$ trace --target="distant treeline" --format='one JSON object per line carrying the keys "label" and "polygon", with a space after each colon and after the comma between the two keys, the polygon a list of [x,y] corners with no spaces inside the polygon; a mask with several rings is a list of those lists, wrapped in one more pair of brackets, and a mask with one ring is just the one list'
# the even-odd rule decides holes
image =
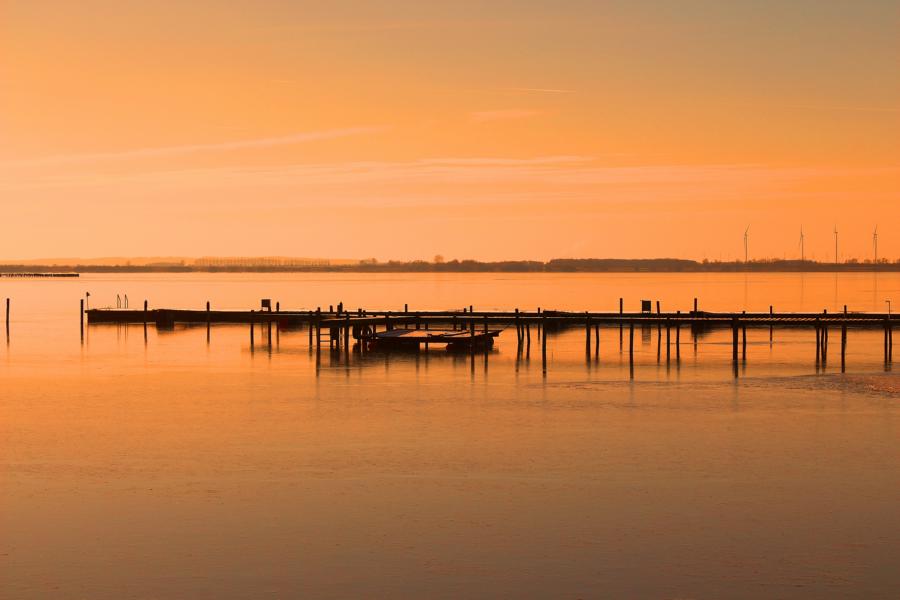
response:
{"label": "distant treeline", "polygon": [[513,273],[524,272],[781,272],[862,272],[883,271],[900,272],[900,261],[890,262],[882,260],[877,263],[850,261],[838,263],[792,260],[765,260],[745,262],[718,262],[675,259],[554,259],[547,262],[535,261],[507,261],[485,262],[470,260],[453,260],[441,262],[413,261],[409,262],[395,261],[381,262],[365,261],[358,264],[280,265],[234,265],[226,266],[191,264],[109,265],[0,265],[0,272],[13,273],[44,273],[66,271],[81,273],[189,273],[193,272],[212,273],[258,272],[262,273],[285,272],[505,272]]}

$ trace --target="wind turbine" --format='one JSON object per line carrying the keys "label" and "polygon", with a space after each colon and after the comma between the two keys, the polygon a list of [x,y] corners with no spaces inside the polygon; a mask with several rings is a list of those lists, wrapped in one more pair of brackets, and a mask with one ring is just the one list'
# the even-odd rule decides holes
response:
{"label": "wind turbine", "polygon": [[839,260],[838,259],[838,231],[835,224],[834,228],[834,232],[833,230],[835,241],[835,264],[838,264]]}
{"label": "wind turbine", "polygon": [[750,227],[749,224],[745,231],[744,235],[744,239],[745,263],[749,262],[748,261],[749,253],[749,231]]}
{"label": "wind turbine", "polygon": [[878,260],[878,241],[877,224],[873,233],[874,256],[874,261],[877,266]]}
{"label": "wind turbine", "polygon": [[805,262],[805,255],[804,238],[804,234],[802,226],[801,225],[800,234],[800,239],[799,244],[801,252],[801,262]]}

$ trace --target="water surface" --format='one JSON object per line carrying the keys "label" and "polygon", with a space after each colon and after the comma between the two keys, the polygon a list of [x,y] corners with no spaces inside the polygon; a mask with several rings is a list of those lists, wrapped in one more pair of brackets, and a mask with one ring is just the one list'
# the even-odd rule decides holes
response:
{"label": "water surface", "polygon": [[517,356],[514,331],[505,332],[490,355],[452,356],[438,349],[416,355],[311,353],[305,331],[283,331],[251,348],[245,326],[181,327],[170,333],[136,326],[95,326],[79,337],[78,302],[89,290],[92,306],[115,305],[116,294],[159,307],[251,308],[268,296],[291,310],[341,303],[353,308],[430,308],[616,310],[619,296],[634,310],[642,298],[660,300],[664,309],[689,311],[696,296],[702,309],[723,310],[885,310],[885,298],[900,298],[900,275],[864,274],[391,274],[211,275],[89,275],[73,281],[0,280],[0,298],[12,297],[11,335],[0,349],[0,598],[90,597],[95,598],[421,597],[893,598],[898,588],[900,392],[896,374],[883,364],[880,332],[850,332],[847,374],[831,363],[817,370],[812,331],[750,331],[748,360],[733,377],[729,331],[695,340],[684,330],[681,362],[657,361],[656,330],[638,331],[634,381],[615,329],[602,330],[600,356],[586,361],[581,330],[548,337],[549,371],[544,378],[536,344],[530,356]]}

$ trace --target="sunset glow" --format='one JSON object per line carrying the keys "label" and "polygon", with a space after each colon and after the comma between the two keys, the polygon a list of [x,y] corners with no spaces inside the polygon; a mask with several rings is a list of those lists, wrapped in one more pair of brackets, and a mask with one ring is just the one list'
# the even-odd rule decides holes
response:
{"label": "sunset glow", "polygon": [[349,0],[329,3],[263,1],[164,3],[93,0],[78,3],[6,1],[0,5],[0,200],[4,228],[0,256],[10,259],[53,256],[272,255],[394,259],[446,257],[486,259],[664,256],[731,260],[743,256],[742,233],[752,225],[752,257],[798,257],[799,230],[804,227],[808,259],[833,256],[832,228],[840,227],[842,257],[872,258],[872,230],[879,225],[881,255],[900,259],[900,79],[898,72],[900,10],[895,2],[565,2],[393,2],[388,5]]}

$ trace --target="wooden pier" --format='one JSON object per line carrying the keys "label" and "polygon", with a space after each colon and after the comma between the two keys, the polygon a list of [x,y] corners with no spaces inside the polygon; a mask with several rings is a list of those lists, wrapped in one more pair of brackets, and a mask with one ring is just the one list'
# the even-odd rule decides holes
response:
{"label": "wooden pier", "polygon": [[682,329],[689,328],[695,345],[698,335],[715,330],[731,330],[732,360],[736,364],[747,359],[747,329],[767,329],[771,343],[776,329],[810,330],[816,341],[815,359],[817,365],[828,361],[829,333],[840,331],[840,366],[845,369],[849,330],[884,330],[884,364],[892,363],[893,328],[900,320],[898,316],[885,313],[843,312],[799,313],[777,313],[772,309],[760,313],[699,311],[696,299],[692,311],[662,312],[657,301],[656,312],[624,312],[621,299],[618,312],[526,311],[474,311],[472,307],[441,311],[410,311],[406,305],[402,311],[366,310],[347,311],[342,305],[330,306],[328,310],[282,311],[278,303],[273,311],[270,301],[264,301],[262,310],[236,311],[213,311],[208,302],[205,310],[149,309],[147,301],[142,309],[95,309],[84,311],[88,324],[134,324],[153,325],[162,330],[172,330],[176,325],[249,324],[251,342],[255,339],[257,328],[271,340],[273,325],[276,331],[307,328],[310,348],[321,349],[326,341],[330,349],[349,349],[352,337],[362,351],[378,348],[417,349],[441,344],[452,350],[488,351],[503,329],[515,327],[518,347],[530,349],[533,328],[541,347],[543,364],[546,372],[547,331],[584,329],[586,355],[598,357],[601,329],[618,329],[620,350],[624,351],[624,339],[627,330],[629,363],[634,370],[634,327],[657,329],[657,360],[662,361],[664,344],[666,362],[681,359]]}
{"label": "wooden pier", "polygon": [[0,272],[0,278],[78,278],[80,273],[59,273],[37,272]]}

